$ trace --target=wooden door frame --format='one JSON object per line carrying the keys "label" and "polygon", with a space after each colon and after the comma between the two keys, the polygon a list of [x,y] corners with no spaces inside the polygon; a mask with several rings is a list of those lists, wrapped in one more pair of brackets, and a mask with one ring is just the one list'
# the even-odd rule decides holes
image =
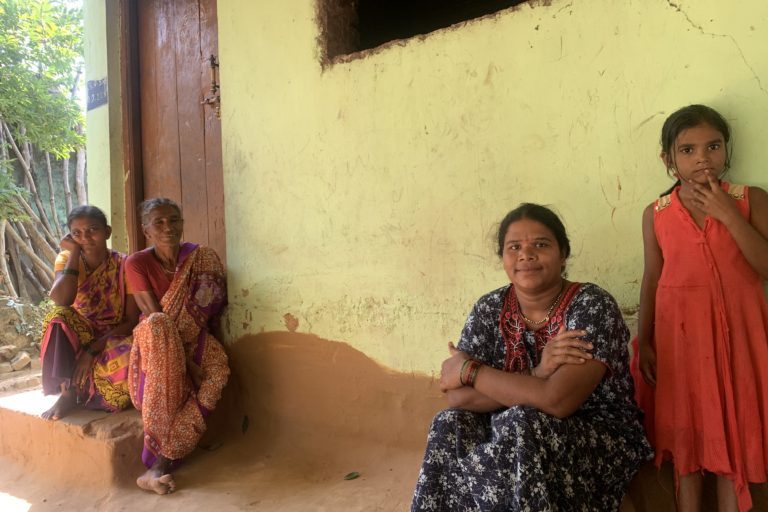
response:
{"label": "wooden door frame", "polygon": [[141,135],[141,112],[139,88],[138,21],[138,9],[136,0],[120,0],[120,25],[121,39],[120,49],[121,87],[122,91],[123,173],[126,231],[128,238],[128,252],[132,253],[144,247],[145,241],[137,209],[139,204],[144,200],[142,144]]}
{"label": "wooden door frame", "polygon": [[[140,82],[141,74],[139,47],[139,2],[145,0],[118,0],[120,40],[120,55],[122,127],[123,173],[122,177],[125,207],[125,228],[128,241],[128,252],[133,253],[146,247],[146,240],[142,228],[138,207],[145,198],[144,167]],[[220,252],[220,257],[225,260],[224,254]],[[219,172],[224,172],[220,167]]]}

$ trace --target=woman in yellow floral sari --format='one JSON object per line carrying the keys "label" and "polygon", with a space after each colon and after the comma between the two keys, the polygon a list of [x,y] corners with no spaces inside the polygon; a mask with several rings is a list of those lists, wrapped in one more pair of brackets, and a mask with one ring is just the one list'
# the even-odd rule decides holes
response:
{"label": "woman in yellow floral sari", "polygon": [[149,469],[136,480],[141,488],[161,494],[174,492],[176,485],[170,472],[174,465],[194,449],[206,428],[205,418],[214,408],[229,377],[228,361],[222,346],[209,332],[226,303],[226,284],[223,266],[213,249],[181,241],[183,222],[180,206],[168,199],[156,198],[144,202],[141,207],[143,231],[151,247],[130,256],[126,264],[126,275],[143,317],[135,329],[129,376],[131,397],[135,407],[141,411],[145,433],[142,460]]}
{"label": "woman in yellow floral sari", "polygon": [[69,233],[60,242],[62,252],[58,255],[54,267],[56,278],[49,294],[55,305],[46,318],[41,348],[43,390],[45,394],[62,393],[57,402],[41,415],[47,419],[58,420],[79,402],[89,408],[116,411],[131,405],[128,390],[128,361],[131,344],[130,334],[138,319],[138,308],[132,296],[127,292],[123,272],[124,255],[108,249],[106,242],[112,232],[103,211],[93,206],[80,206],[73,209],[68,216]]}

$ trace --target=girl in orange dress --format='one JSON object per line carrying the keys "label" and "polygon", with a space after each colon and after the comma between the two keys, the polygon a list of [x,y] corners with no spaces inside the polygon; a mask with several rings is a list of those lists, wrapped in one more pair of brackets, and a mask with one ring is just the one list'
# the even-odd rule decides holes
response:
{"label": "girl in orange dress", "polygon": [[673,188],[646,208],[642,217],[645,267],[641,289],[638,339],[633,371],[636,380],[638,404],[646,411],[646,430],[656,451],[655,464],[670,459],[674,465],[679,510],[700,510],[703,472],[716,474],[719,510],[747,511],[752,505],[748,483],[765,482],[768,465],[768,310],[763,286],[768,274],[768,194],[760,188],[734,184],[719,180],[729,166],[730,129],[721,115],[704,105],[689,105],[672,114],[663,124],[661,157],[669,173],[678,179]]}

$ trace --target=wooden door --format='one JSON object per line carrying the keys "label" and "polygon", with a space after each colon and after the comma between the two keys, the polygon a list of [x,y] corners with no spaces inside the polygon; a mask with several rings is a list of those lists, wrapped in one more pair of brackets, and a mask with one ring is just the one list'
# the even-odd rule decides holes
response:
{"label": "wooden door", "polygon": [[224,204],[220,122],[213,107],[204,104],[204,99],[211,94],[211,73],[210,56],[218,56],[216,0],[142,0],[136,3],[136,21],[138,82],[140,119],[141,161],[143,188],[142,194],[144,199],[161,196],[171,198],[182,205],[185,222],[184,240],[211,246],[225,260]]}

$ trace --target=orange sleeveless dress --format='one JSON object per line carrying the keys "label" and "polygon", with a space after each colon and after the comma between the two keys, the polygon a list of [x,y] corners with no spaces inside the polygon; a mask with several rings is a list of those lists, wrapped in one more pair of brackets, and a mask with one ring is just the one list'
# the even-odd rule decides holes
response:
{"label": "orange sleeveless dress", "polygon": [[[746,260],[725,226],[711,217],[706,217],[704,229],[699,228],[679,199],[679,186],[670,194],[659,199],[655,207],[654,228],[664,261],[656,296],[654,341],[657,357],[657,384],[655,389],[647,386],[637,371],[637,360],[633,365],[638,403],[646,412],[646,427],[649,438],[656,451],[655,464],[671,458],[677,475],[706,470],[734,481],[740,511],[747,511],[752,505],[747,482],[765,482],[768,462],[768,310],[762,279]],[[743,217],[749,220],[750,210],[747,186],[722,182],[721,186],[735,201]]]}

